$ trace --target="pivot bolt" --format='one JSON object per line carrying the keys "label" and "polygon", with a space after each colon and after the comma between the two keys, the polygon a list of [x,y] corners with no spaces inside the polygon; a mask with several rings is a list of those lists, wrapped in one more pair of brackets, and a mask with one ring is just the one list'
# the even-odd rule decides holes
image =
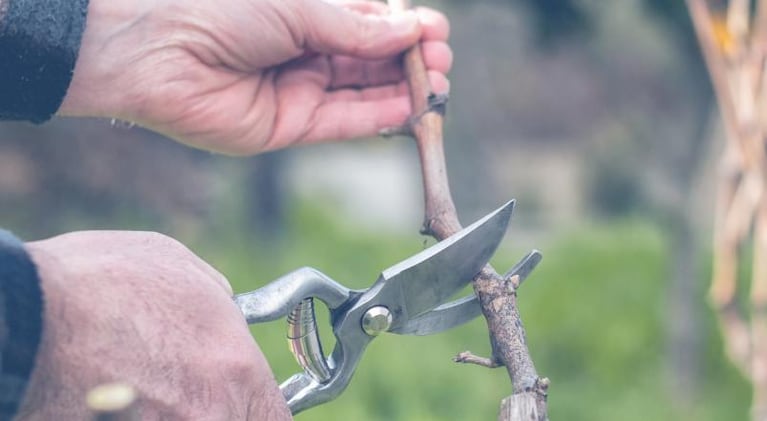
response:
{"label": "pivot bolt", "polygon": [[389,309],[383,306],[376,306],[367,310],[362,319],[362,328],[364,332],[370,336],[376,336],[383,332],[387,331],[391,325],[393,320],[393,317]]}

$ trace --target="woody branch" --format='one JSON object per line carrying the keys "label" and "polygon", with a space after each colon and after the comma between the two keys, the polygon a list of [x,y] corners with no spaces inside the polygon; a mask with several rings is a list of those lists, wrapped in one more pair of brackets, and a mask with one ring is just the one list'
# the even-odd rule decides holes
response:
{"label": "woody branch", "polygon": [[[487,366],[506,366],[512,385],[514,395],[504,401],[499,419],[504,420],[529,419],[547,421],[547,399],[548,379],[539,377],[529,353],[524,329],[517,306],[517,290],[518,282],[500,275],[488,264],[473,281],[473,288],[479,298],[489,331],[492,353],[491,358],[483,359],[478,357],[468,358],[470,362],[482,361]],[[413,116],[409,129],[418,146],[422,171],[425,202],[425,214],[422,232],[441,240],[459,231],[461,227],[449,188],[443,144],[443,111],[445,98],[436,97],[432,94],[419,45],[404,54],[404,66],[410,89]],[[410,9],[410,0],[387,0],[392,12]]]}

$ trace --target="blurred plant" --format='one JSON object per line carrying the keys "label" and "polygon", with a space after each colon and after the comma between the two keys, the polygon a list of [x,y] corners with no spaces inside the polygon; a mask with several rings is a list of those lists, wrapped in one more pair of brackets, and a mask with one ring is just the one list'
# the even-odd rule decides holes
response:
{"label": "blurred plant", "polygon": [[[598,203],[606,213],[628,213],[651,209],[655,210],[656,219],[670,234],[672,245],[668,281],[667,363],[671,382],[679,394],[678,404],[689,407],[694,404],[700,377],[699,362],[701,358],[698,345],[701,341],[700,315],[704,308],[699,297],[700,282],[697,271],[701,247],[697,237],[700,230],[692,216],[696,209],[695,183],[700,178],[705,159],[708,123],[714,104],[714,99],[707,73],[698,48],[695,33],[684,3],[665,0],[641,0],[640,3],[650,19],[648,23],[657,25],[685,68],[685,77],[680,81],[692,97],[688,108],[691,122],[689,133],[673,137],[651,134],[642,138],[648,144],[644,154],[631,153],[626,156],[617,156],[625,152],[625,148],[602,152],[591,169],[591,203]],[[571,45],[573,35],[593,33],[595,21],[592,17],[602,9],[599,3],[574,0],[550,1],[526,0],[507,4],[521,3],[531,12],[541,46],[545,47],[566,41]],[[647,180],[662,182],[667,194],[659,194],[652,188],[642,189]]]}
{"label": "blurred plant", "polygon": [[[495,3],[502,7],[519,5],[523,7],[533,22],[532,26],[535,33],[535,40],[538,47],[543,48],[555,47],[562,38],[574,36],[588,36],[593,28],[593,21],[588,10],[578,0],[482,0],[486,3]],[[474,2],[468,2],[464,0],[451,0],[451,5],[455,7],[470,7]]]}
{"label": "blurred plant", "polygon": [[535,23],[536,39],[540,47],[550,47],[555,44],[557,40],[563,37],[581,36],[589,34],[593,26],[590,15],[574,0],[527,0],[522,2],[528,9]]}
{"label": "blurred plant", "polygon": [[590,181],[588,185],[588,198],[590,202],[594,203],[595,209],[601,216],[612,217],[629,215],[641,209],[644,198],[643,186],[637,175],[641,170],[641,163],[634,159],[635,153],[630,142],[625,142],[619,147],[603,148],[599,147],[595,148],[593,162],[590,168]]}
{"label": "blurred plant", "polygon": [[[725,3],[724,8],[714,7],[705,0],[686,0],[715,90],[726,133],[725,151],[721,157],[714,239],[713,274],[710,297],[717,311],[729,356],[735,364],[753,384],[752,416],[754,420],[767,420],[767,262],[764,258],[767,254],[767,162],[765,143],[767,136],[767,0],[731,0]],[[744,307],[748,307],[736,293],[741,280],[738,275],[739,267],[747,263],[745,243],[753,235],[753,261],[750,289],[750,320],[743,315]]]}

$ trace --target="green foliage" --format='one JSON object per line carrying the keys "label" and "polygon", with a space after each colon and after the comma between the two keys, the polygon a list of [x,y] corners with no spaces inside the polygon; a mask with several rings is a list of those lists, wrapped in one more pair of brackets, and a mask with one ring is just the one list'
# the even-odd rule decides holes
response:
{"label": "green foliage", "polygon": [[[539,370],[555,379],[550,405],[552,413],[570,420],[618,419],[623,420],[690,420],[747,419],[749,389],[724,359],[712,315],[705,313],[706,343],[698,393],[702,403],[693,410],[676,405],[664,365],[666,309],[667,257],[664,238],[655,230],[642,224],[628,224],[624,222],[578,232],[558,242],[548,253],[536,276],[537,280],[525,286],[525,294],[520,300],[523,314],[527,317],[528,333]],[[728,390],[724,394],[717,385]]]}
{"label": "green foliage", "polygon": [[[667,254],[663,233],[643,222],[625,222],[571,232],[543,249],[545,259],[522,288],[520,301],[530,347],[539,372],[552,380],[550,411],[553,420],[746,420],[750,393],[748,386],[725,360],[712,315],[703,314],[706,339],[702,352],[701,374],[694,407],[678,406],[664,367],[665,301]],[[299,415],[297,420],[467,420],[494,419],[500,400],[511,392],[505,369],[491,370],[470,366],[455,366],[449,359],[456,353],[468,349],[480,354],[488,354],[487,330],[481,319],[449,332],[429,337],[402,337],[386,334],[371,344],[350,386],[339,399]],[[292,228],[280,246],[249,244],[236,233],[221,233],[208,239],[198,252],[229,276],[237,292],[253,289],[275,277],[303,265],[315,266],[348,286],[364,287],[372,283],[380,270],[421,249],[425,242],[417,235],[398,236],[354,230],[324,209],[298,207],[287,224]],[[274,322],[251,329],[281,381],[298,369],[287,348],[284,323]],[[527,250],[504,250],[498,253],[497,268],[506,269]],[[326,317],[320,324],[324,339],[329,339]]]}

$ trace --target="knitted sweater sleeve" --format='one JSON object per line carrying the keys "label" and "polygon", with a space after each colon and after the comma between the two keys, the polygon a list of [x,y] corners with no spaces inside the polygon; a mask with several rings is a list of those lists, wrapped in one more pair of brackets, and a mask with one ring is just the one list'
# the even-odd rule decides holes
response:
{"label": "knitted sweater sleeve", "polygon": [[25,395],[27,384],[34,366],[43,328],[43,297],[36,267],[24,249],[22,242],[7,231],[0,230],[0,419],[5,420],[12,419]]}
{"label": "knitted sweater sleeve", "polygon": [[0,120],[24,120],[36,123],[47,121],[59,108],[70,84],[86,20],[88,0],[0,0]]}

